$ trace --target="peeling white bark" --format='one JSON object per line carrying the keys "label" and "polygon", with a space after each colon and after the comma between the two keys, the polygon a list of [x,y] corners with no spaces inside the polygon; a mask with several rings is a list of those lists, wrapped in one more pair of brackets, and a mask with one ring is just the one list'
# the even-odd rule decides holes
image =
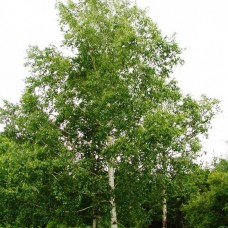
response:
{"label": "peeling white bark", "polygon": [[165,187],[162,191],[163,200],[162,201],[163,207],[163,211],[162,224],[162,228],[167,228],[167,200],[166,195],[166,191]]}
{"label": "peeling white bark", "polygon": [[[115,198],[113,195],[110,200],[111,206],[112,206],[111,213],[111,228],[115,228],[119,227],[117,225],[117,220],[116,207]],[[110,163],[109,162],[108,169],[109,184],[110,186],[112,191],[116,190],[115,189],[114,181],[114,177],[115,171],[113,165]]]}

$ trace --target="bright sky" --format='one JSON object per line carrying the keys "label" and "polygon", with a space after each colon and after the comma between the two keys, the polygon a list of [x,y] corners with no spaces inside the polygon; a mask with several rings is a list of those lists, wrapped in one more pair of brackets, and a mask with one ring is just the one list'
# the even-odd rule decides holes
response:
{"label": "bright sky", "polygon": [[[228,147],[225,142],[228,138],[228,72],[227,68],[228,64],[228,4],[227,0],[193,0],[189,1],[179,0],[138,0],[138,4],[143,7],[148,6],[150,16],[158,25],[164,35],[171,35],[175,32],[178,43],[185,49],[183,56],[185,63],[182,67],[177,69],[174,75],[179,82],[180,86],[185,93],[189,93],[198,98],[201,94],[205,94],[209,96],[220,100],[223,113],[217,116],[213,123],[213,128],[210,132],[210,136],[204,143],[204,150],[208,152],[208,157],[219,156],[223,156],[228,157]],[[28,73],[27,69],[23,67],[26,55],[26,50],[29,45],[37,45],[42,48],[50,44],[60,45],[61,35],[59,30],[55,8],[55,0],[2,0],[0,3],[0,105],[2,105],[2,100],[6,99],[12,102],[17,102],[24,87],[24,80]]]}

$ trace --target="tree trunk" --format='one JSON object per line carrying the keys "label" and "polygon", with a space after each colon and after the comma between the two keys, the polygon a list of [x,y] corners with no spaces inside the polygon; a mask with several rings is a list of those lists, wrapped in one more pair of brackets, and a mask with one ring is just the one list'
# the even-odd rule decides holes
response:
{"label": "tree trunk", "polygon": [[162,221],[162,228],[167,228],[167,201],[166,194],[166,190],[167,189],[163,188],[162,193],[163,200],[162,201],[163,212]]}
{"label": "tree trunk", "polygon": [[[113,195],[110,200],[111,206],[112,206],[111,215],[111,228],[115,228],[119,227],[117,225],[117,220],[116,207],[115,198]],[[109,186],[110,184],[110,186],[113,193],[115,189],[114,180],[114,168],[112,164],[113,163],[109,163],[108,168]]]}
{"label": "tree trunk", "polygon": [[97,219],[94,217],[93,219],[92,228],[96,228],[97,226]]}

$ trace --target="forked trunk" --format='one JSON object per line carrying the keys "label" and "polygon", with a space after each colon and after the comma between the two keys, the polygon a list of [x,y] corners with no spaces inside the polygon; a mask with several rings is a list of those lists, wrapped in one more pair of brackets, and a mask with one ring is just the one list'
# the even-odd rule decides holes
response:
{"label": "forked trunk", "polygon": [[[115,198],[113,194],[111,198],[110,197],[110,202],[112,207],[111,212],[111,228],[115,228],[119,227],[117,225],[117,220],[116,207]],[[114,180],[114,171],[115,173],[113,165],[110,163],[109,162],[108,169],[109,184],[113,193],[115,189]]]}
{"label": "forked trunk", "polygon": [[162,228],[167,228],[167,201],[166,190],[167,189],[163,188],[162,193],[162,198],[163,196],[162,201],[163,212],[162,221]]}

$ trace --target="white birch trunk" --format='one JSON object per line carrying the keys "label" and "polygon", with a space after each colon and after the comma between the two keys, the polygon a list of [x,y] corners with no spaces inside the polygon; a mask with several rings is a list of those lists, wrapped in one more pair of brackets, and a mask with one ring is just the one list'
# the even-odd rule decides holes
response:
{"label": "white birch trunk", "polygon": [[[110,200],[111,206],[112,206],[111,213],[111,228],[115,228],[119,227],[117,225],[117,220],[116,207],[115,198],[113,195]],[[113,165],[110,163],[109,162],[108,169],[109,184],[110,186],[112,191],[116,190],[115,189],[114,180],[114,173],[115,173]]]}
{"label": "white birch trunk", "polygon": [[166,191],[165,187],[162,191],[162,195],[163,199],[162,202],[163,206],[162,204],[163,209],[162,224],[162,228],[167,228],[167,200],[166,195]]}
{"label": "white birch trunk", "polygon": [[92,228],[96,228],[97,226],[97,219],[95,218],[93,218]]}

